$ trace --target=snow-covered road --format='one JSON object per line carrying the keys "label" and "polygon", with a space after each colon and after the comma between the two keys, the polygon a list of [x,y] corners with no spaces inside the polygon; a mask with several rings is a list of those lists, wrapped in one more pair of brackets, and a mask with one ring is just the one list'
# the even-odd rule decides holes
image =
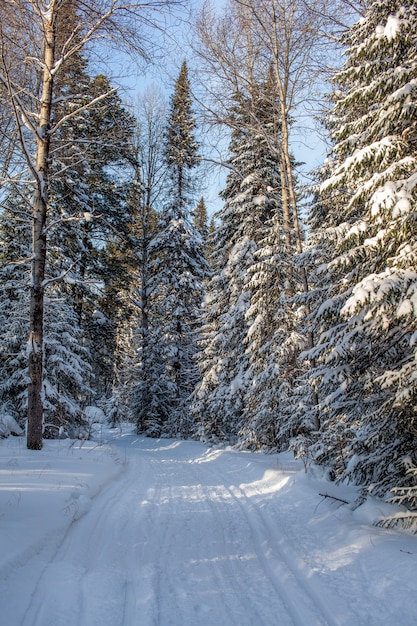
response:
{"label": "snow-covered road", "polygon": [[[414,600],[404,604],[404,591],[415,596],[416,580],[398,579],[402,562],[411,569],[416,565],[417,540],[411,537],[364,526],[329,500],[323,500],[290,456],[266,456],[213,448],[194,442],[149,440],[129,434],[113,442],[127,458],[126,469],[95,498],[87,513],[76,518],[62,534],[33,557],[30,566],[22,564],[19,576],[25,596],[18,621],[4,626],[242,626],[387,625],[397,623],[407,626],[417,623],[417,605]],[[400,583],[409,586],[398,595]]]}

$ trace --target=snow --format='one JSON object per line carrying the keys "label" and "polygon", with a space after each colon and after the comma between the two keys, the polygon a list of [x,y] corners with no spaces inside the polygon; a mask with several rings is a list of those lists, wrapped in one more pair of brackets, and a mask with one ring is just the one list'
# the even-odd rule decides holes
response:
{"label": "snow", "polygon": [[357,509],[333,498],[354,502],[358,492],[353,486],[336,486],[311,469],[307,474],[291,454],[265,455],[214,447],[199,442],[147,439],[126,431],[105,430],[104,442],[46,441],[42,451],[26,451],[24,438],[10,438],[0,441],[0,600],[2,623],[8,626],[152,626],[259,626],[306,626],[415,625],[417,609],[417,537],[371,525],[380,515],[395,514],[399,509],[371,498]]}
{"label": "snow", "polygon": [[387,181],[384,186],[376,191],[371,198],[371,213],[373,217],[385,212],[388,209],[392,209],[392,216],[394,220],[401,216],[406,215],[412,211],[412,194],[407,189],[403,188],[396,189],[400,186],[392,181]]}
{"label": "snow", "polygon": [[91,427],[94,424],[103,424],[107,421],[103,410],[98,407],[94,406],[87,406],[84,410],[85,417],[86,417]]}
{"label": "snow", "polygon": [[396,314],[397,318],[405,317],[409,316],[413,314],[413,307],[411,301],[407,299],[406,299],[401,302],[401,303],[397,309]]}
{"label": "snow", "polygon": [[92,316],[95,321],[100,324],[104,324],[108,321],[104,314],[100,311],[96,310],[93,312],[93,316]]}
{"label": "snow", "polygon": [[237,394],[244,385],[244,379],[242,375],[242,372],[239,372],[237,376],[231,381],[230,387],[230,391],[232,395]]}
{"label": "snow", "polygon": [[397,37],[400,31],[402,22],[398,17],[392,15],[388,17],[387,23],[384,30],[384,34],[387,39],[391,41]]}
{"label": "snow", "polygon": [[267,201],[267,197],[264,195],[256,195],[258,196],[254,196],[252,201],[255,206],[263,206]]}
{"label": "snow", "polygon": [[387,20],[386,26],[380,25],[376,26],[376,33],[378,37],[386,37],[390,42],[394,39],[399,35],[403,21],[397,16],[390,15]]}
{"label": "snow", "polygon": [[12,415],[6,413],[0,416],[0,437],[7,437],[11,434],[16,435],[23,435],[23,431]]}

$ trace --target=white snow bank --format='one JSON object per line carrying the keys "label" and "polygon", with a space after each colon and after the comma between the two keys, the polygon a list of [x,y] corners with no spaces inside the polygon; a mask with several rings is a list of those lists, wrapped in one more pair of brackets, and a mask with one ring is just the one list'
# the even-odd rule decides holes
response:
{"label": "white snow bank", "polygon": [[[25,437],[15,438],[11,437],[0,442],[0,579],[8,575],[34,557],[47,546],[53,546],[59,537],[63,536],[73,521],[78,519],[88,511],[91,505],[91,500],[112,480],[124,469],[123,456],[115,449],[106,446],[98,446],[96,442],[90,441],[85,442],[66,440],[45,441],[42,451],[27,450]],[[0,607],[3,604],[0,591]]]}

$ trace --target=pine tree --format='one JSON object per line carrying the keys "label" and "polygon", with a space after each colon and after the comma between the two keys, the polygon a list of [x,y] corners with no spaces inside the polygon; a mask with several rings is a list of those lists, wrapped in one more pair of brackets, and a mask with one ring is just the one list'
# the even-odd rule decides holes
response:
{"label": "pine tree", "polygon": [[[343,200],[338,204],[336,193],[331,200],[312,188],[312,197],[310,214],[307,220],[309,236],[302,254],[295,257],[298,266],[306,271],[309,279],[309,289],[298,294],[294,299],[298,306],[298,310],[301,315],[298,326],[305,338],[304,351],[298,352],[296,364],[297,372],[288,402],[283,405],[285,417],[282,422],[287,432],[286,438],[291,437],[291,449],[297,454],[304,456],[309,454],[308,449],[319,436],[321,422],[325,420],[326,408],[319,404],[319,397],[317,391],[317,382],[318,364],[315,359],[318,353],[312,346],[322,327],[318,323],[316,313],[329,297],[332,289],[332,280],[326,269],[326,264],[334,251],[335,231],[335,220],[338,210],[343,211]],[[326,165],[316,171],[317,180],[323,180],[329,172]],[[326,396],[325,387],[327,383],[320,386],[320,397]]]}
{"label": "pine tree", "polygon": [[13,196],[21,200],[18,206],[8,198],[3,205],[0,217],[0,376],[0,400],[6,413],[13,417],[23,429],[27,412],[27,358],[26,351],[29,307],[28,286],[30,282],[30,207],[25,189],[14,185]]}
{"label": "pine tree", "polygon": [[[156,233],[157,214],[152,205],[155,190],[151,182],[149,188],[138,179],[132,180],[129,202],[132,219],[129,231],[129,246],[121,255],[119,246],[114,245],[107,248],[113,262],[115,269],[111,271],[111,279],[107,281],[104,312],[109,314],[116,323],[113,392],[127,411],[132,399],[132,394],[138,396],[138,380],[141,370],[141,364],[148,353],[149,313],[149,304],[150,284],[152,276],[149,246]],[[138,405],[135,400],[131,410],[138,420],[138,413],[144,416],[148,413],[147,404],[142,397]],[[118,313],[111,313],[115,299],[120,302]],[[154,363],[150,362],[143,368],[145,376],[152,368]],[[137,177],[141,174],[137,169]],[[141,163],[140,168],[145,166]]]}
{"label": "pine tree", "polygon": [[[290,424],[292,414],[287,409],[294,390],[296,374],[296,358],[306,344],[305,336],[299,332],[299,307],[292,295],[296,289],[297,285],[293,260],[287,251],[286,236],[278,194],[267,193],[264,200],[273,210],[273,216],[265,225],[258,248],[254,254],[253,263],[248,269],[248,288],[250,292],[250,305],[246,314],[248,328],[245,343],[249,361],[246,377],[248,381],[245,403],[244,419],[239,434],[240,445],[254,449],[265,448],[286,449],[295,424]],[[277,163],[269,173],[270,180],[279,174]]]}
{"label": "pine tree", "polygon": [[147,393],[152,380],[158,381],[159,348],[150,346],[150,299],[152,276],[152,260],[149,247],[157,231],[158,213],[164,198],[167,186],[167,165],[165,157],[164,141],[166,125],[166,105],[161,92],[152,85],[138,101],[136,109],[136,125],[134,139],[135,177],[130,186],[129,202],[132,219],[130,226],[131,255],[123,261],[124,279],[121,284],[117,276],[114,282],[114,290],[129,302],[129,315],[124,317],[119,325],[116,340],[115,383],[113,391],[134,416],[139,430],[149,428],[152,424],[166,421],[165,408],[162,415],[158,417],[158,406],[163,405],[164,391],[158,392],[158,384],[151,393]]}
{"label": "pine tree", "polygon": [[91,354],[85,343],[85,336],[79,325],[72,299],[68,298],[59,284],[51,284],[46,291],[45,326],[45,350],[46,362],[43,386],[44,392],[44,437],[49,438],[65,435],[73,438],[88,435],[87,425],[84,413],[84,409],[91,397]]}
{"label": "pine tree", "polygon": [[189,206],[190,196],[193,190],[193,179],[190,175],[190,171],[195,168],[198,163],[198,146],[195,139],[195,131],[196,125],[192,110],[192,104],[187,65],[184,60],[177,80],[171,100],[166,135],[166,158],[170,173],[171,180],[174,185],[172,192],[177,213]]}
{"label": "pine tree", "polygon": [[320,386],[321,405],[326,414],[321,439],[314,450],[317,459],[330,464],[338,479],[350,478],[366,486],[377,495],[384,495],[392,488],[403,488],[404,502],[416,506],[415,480],[417,460],[415,453],[416,421],[416,386],[415,369],[416,349],[417,235],[415,218],[417,169],[415,146],[417,124],[416,93],[417,48],[416,44],[417,8],[414,1],[378,1],[368,3],[364,17],[352,27],[347,37],[348,53],[344,68],[336,77],[335,105],[332,116],[332,135],[334,143],[330,165],[331,174],[320,187],[328,207],[332,202],[338,213],[331,216],[331,228],[321,227],[320,240],[332,240],[333,251],[327,245],[327,270],[331,280],[329,296],[316,312],[316,325],[321,328],[320,340],[314,353],[319,362],[314,374]]}

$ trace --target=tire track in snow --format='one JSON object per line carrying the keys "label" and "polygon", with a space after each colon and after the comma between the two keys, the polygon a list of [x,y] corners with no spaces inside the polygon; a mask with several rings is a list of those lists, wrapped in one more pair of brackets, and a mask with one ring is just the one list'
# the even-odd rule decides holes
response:
{"label": "tire track in snow", "polygon": [[[216,591],[216,602],[223,604],[224,623],[234,624],[238,614],[240,624],[250,623],[262,624],[263,622],[254,604],[250,602],[248,592],[251,580],[242,575],[242,563],[240,555],[236,553],[236,534],[233,538],[233,529],[229,519],[224,515],[229,505],[225,506],[224,499],[217,488],[206,486],[192,464],[187,464],[186,471],[188,476],[192,475],[195,486],[195,496],[204,504],[207,520],[205,528],[208,535],[207,539],[213,541],[213,551],[204,550],[200,557],[207,560],[212,578],[211,585]],[[193,523],[198,526],[202,523],[196,518]],[[199,558],[199,553],[195,553],[195,560]]]}
{"label": "tire track in snow", "polygon": [[[193,623],[206,624],[222,623],[234,624],[237,613],[242,614],[239,623],[244,624],[246,616],[254,613],[245,597],[246,591],[242,586],[236,587],[236,571],[231,569],[226,547],[224,530],[221,519],[210,501],[212,494],[203,489],[199,481],[194,480],[195,473],[190,471],[188,454],[183,460],[167,459],[160,463],[159,468],[166,486],[164,501],[169,508],[172,521],[167,528],[159,555],[159,568],[162,574],[160,598],[161,624],[189,624]],[[175,535],[180,532],[185,533],[188,540],[185,548]],[[263,623],[256,619],[250,623]]]}
{"label": "tire track in snow", "polygon": [[[88,514],[73,523],[54,554],[50,555],[33,592],[23,626],[91,626],[98,623],[102,626],[194,626],[236,626],[276,626],[335,626],[335,622],[327,612],[316,588],[312,587],[288,547],[282,548],[279,542],[289,542],[285,530],[276,524],[277,520],[257,505],[252,469],[233,456],[229,460],[219,451],[219,462],[204,448],[179,442],[150,440],[131,437],[129,450],[127,471],[98,496]],[[249,486],[255,497],[247,491]]]}
{"label": "tire track in snow", "polygon": [[[222,485],[223,481],[219,472],[215,472],[209,463],[204,465],[205,471],[200,468],[206,452],[202,456],[199,449],[199,456],[193,459],[188,457],[165,460],[167,476],[175,476],[178,484],[193,488],[205,507],[205,511],[215,522],[205,523],[205,528],[214,528],[216,542],[221,544],[216,553],[223,556],[216,564],[216,554],[210,554],[210,586],[216,585],[215,603],[223,605],[216,619],[211,615],[205,615],[199,623],[211,625],[219,622],[233,625],[237,623],[251,626],[255,624],[273,625],[279,617],[280,626],[307,623],[300,621],[288,605],[288,599],[281,586],[277,588],[275,579],[268,576],[263,558],[255,539],[253,526],[242,512],[242,503]],[[176,602],[177,618],[173,623],[191,624],[189,615]],[[190,538],[196,561],[203,560],[195,529]],[[181,514],[181,493],[174,491],[171,485],[170,499],[175,503]],[[160,624],[170,624],[169,617],[166,613],[162,612],[163,619]],[[168,554],[167,559],[168,570],[170,559],[174,560],[173,554]],[[311,623],[326,624],[324,620]],[[181,588],[181,579],[176,582]],[[198,517],[198,510],[193,513]]]}
{"label": "tire track in snow", "polygon": [[[66,533],[42,569],[34,589],[22,626],[44,626],[49,623],[58,626],[92,626],[99,617],[101,626],[126,626],[124,619],[126,612],[125,598],[132,595],[131,590],[136,588],[134,554],[137,550],[137,533],[139,526],[136,522],[137,511],[134,505],[135,501],[141,502],[145,499],[142,485],[153,484],[153,475],[145,464],[130,462],[126,471],[116,482],[109,485],[94,501],[92,509],[83,517],[71,523]],[[145,479],[144,483],[137,480],[138,466]],[[148,603],[147,608],[155,611]]]}
{"label": "tire track in snow", "polygon": [[[241,485],[232,485],[224,487],[236,503],[243,514],[251,531],[254,548],[267,577],[275,591],[282,599],[292,619],[295,626],[315,625],[320,626],[338,626],[321,599],[321,594],[315,592],[307,580],[305,573],[295,566],[295,559],[294,555],[289,556],[289,548],[283,549],[282,545],[288,545],[288,538],[282,526],[278,529],[273,525],[273,521],[267,518],[248,496]],[[211,473],[216,476],[221,485],[222,477],[216,469],[210,467]],[[280,532],[281,539],[276,538]]]}
{"label": "tire track in snow", "polygon": [[[285,531],[281,528],[282,537],[281,541],[276,541],[277,529],[272,530],[271,524],[240,488],[229,488],[232,494],[242,506],[241,499],[237,494],[245,498],[245,504],[242,508],[252,529],[259,556],[264,564],[266,573],[277,592],[284,597],[294,619],[294,623],[300,626],[305,626],[307,620],[310,625],[314,624],[332,626],[337,626],[336,622],[328,612],[319,595],[314,592],[308,582],[305,574],[294,565],[295,559],[293,555],[289,558],[289,550],[280,547],[287,544]],[[266,551],[264,547],[265,543],[268,547]],[[297,604],[293,603],[296,597]],[[275,558],[277,553],[279,558]]]}
{"label": "tire track in snow", "polygon": [[[69,624],[82,624],[85,607],[84,597],[86,582],[91,575],[92,570],[88,558],[89,549],[94,543],[94,537],[100,536],[102,531],[106,526],[104,521],[112,506],[116,505],[120,487],[112,484],[95,500],[93,510],[83,517],[74,521],[70,524],[66,533],[57,545],[53,555],[49,556],[39,576],[31,596],[31,600],[26,611],[22,626],[44,626],[49,623],[58,626]],[[79,537],[79,529],[82,529],[82,545],[76,545]],[[85,536],[91,538],[87,543]]]}
{"label": "tire track in snow", "polygon": [[[233,584],[231,594],[240,599],[243,610],[243,620],[248,619],[248,624],[258,624],[271,623],[264,621],[268,618],[262,613],[262,605],[265,601],[271,606],[272,600],[264,580],[254,588],[253,583],[255,576],[255,569],[257,565],[252,558],[247,555],[251,550],[244,537],[245,530],[241,524],[236,524],[236,515],[232,512],[230,507],[231,499],[227,490],[222,484],[217,473],[212,472],[216,477],[215,486],[204,486],[204,480],[201,480],[202,489],[212,511],[217,528],[222,529],[223,547],[226,558],[221,576],[219,575],[219,584],[224,588],[230,580]],[[285,626],[284,617],[282,613],[283,603],[278,599],[276,614],[280,614],[280,626]],[[203,478],[197,470],[195,464],[190,465],[196,477]],[[235,624],[232,618],[229,624]],[[267,614],[270,615],[270,607]]]}

